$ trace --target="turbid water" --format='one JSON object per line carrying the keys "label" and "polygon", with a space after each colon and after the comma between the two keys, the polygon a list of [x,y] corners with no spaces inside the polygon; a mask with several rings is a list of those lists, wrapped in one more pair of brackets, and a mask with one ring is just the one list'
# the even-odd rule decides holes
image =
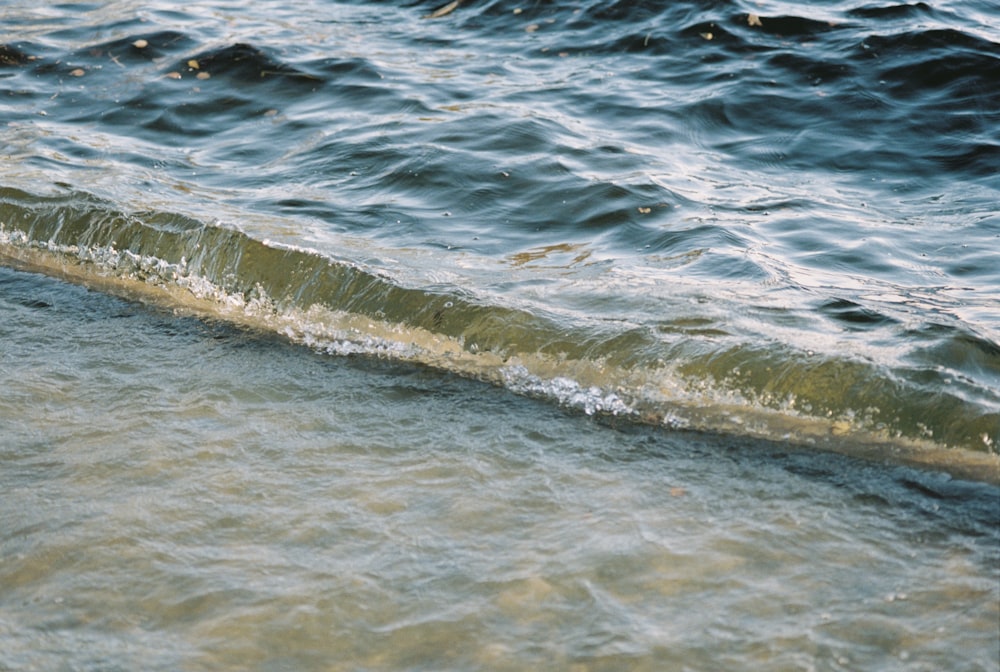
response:
{"label": "turbid water", "polygon": [[144,307],[35,275],[3,270],[0,277],[4,436],[0,480],[3,533],[0,573],[0,662],[4,669],[177,670],[540,669],[995,670],[998,616],[997,487],[956,480],[942,474],[784,448],[777,444],[604,424],[546,403],[421,367],[319,355],[265,335]]}
{"label": "turbid water", "polygon": [[44,6],[18,1],[0,7],[0,644],[0,669],[347,669],[1000,670],[1000,214],[1000,14],[988,3],[620,3],[337,3],[116,2]]}

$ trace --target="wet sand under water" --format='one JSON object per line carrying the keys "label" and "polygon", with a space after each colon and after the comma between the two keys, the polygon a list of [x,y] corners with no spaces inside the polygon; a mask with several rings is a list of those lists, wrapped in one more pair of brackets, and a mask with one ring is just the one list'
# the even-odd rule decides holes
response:
{"label": "wet sand under water", "polygon": [[234,325],[129,301],[35,274],[0,267],[0,417],[3,427],[0,515],[0,669],[661,669],[996,670],[1000,595],[998,571],[1000,495],[996,485],[959,480],[938,472],[761,442],[606,423],[501,389],[420,367],[363,357],[331,357]]}

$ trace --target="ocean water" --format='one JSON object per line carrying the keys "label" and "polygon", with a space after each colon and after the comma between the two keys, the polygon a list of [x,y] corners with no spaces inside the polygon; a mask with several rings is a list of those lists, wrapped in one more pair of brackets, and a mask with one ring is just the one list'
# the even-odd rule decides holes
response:
{"label": "ocean water", "polygon": [[69,2],[49,5],[12,0],[0,7],[0,591],[0,669],[489,669],[1000,670],[1000,12],[988,2],[454,2]]}

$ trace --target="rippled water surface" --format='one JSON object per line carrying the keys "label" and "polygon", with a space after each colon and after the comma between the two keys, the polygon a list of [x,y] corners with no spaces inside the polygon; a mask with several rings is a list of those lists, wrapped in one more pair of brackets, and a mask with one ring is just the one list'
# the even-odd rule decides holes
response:
{"label": "rippled water surface", "polygon": [[533,400],[422,368],[318,356],[259,334],[157,311],[29,274],[0,270],[4,440],[1,452],[0,664],[5,669],[698,669],[995,670],[998,605],[998,489],[906,468],[784,450],[777,445],[609,426]]}
{"label": "rippled water surface", "polygon": [[18,3],[4,9],[2,232],[8,254],[38,256],[43,250],[82,263],[87,272],[175,287],[258,308],[257,317],[315,347],[386,352],[584,407],[681,427],[827,442],[831,433],[855,442],[947,447],[996,454],[1000,419],[998,195],[1000,57],[996,13],[976,4],[873,6],[831,2],[802,13],[798,5],[718,3],[462,4],[435,17],[434,6],[334,3],[244,6],[191,2],[181,9],[124,2],[44,8]]}
{"label": "rippled water surface", "polygon": [[31,3],[15,0],[0,7],[0,443],[0,669],[173,669],[915,669],[998,670],[1000,567],[1000,14],[990,2],[487,2]]}

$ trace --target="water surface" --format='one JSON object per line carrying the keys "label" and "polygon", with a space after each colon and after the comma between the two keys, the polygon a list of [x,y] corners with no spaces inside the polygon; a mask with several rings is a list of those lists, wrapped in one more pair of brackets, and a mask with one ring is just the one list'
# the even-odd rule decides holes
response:
{"label": "water surface", "polygon": [[997,670],[1000,479],[1000,16],[991,3],[739,2],[349,2],[13,3],[0,7],[0,468],[0,668],[165,669],[924,669]]}
{"label": "water surface", "polygon": [[767,443],[604,424],[532,399],[417,366],[383,365],[369,359],[323,357],[261,334],[144,307],[33,274],[0,270],[4,440],[1,455],[0,665],[7,669],[596,669],[996,670],[1000,498],[995,486],[953,480],[943,474],[795,451]]}

